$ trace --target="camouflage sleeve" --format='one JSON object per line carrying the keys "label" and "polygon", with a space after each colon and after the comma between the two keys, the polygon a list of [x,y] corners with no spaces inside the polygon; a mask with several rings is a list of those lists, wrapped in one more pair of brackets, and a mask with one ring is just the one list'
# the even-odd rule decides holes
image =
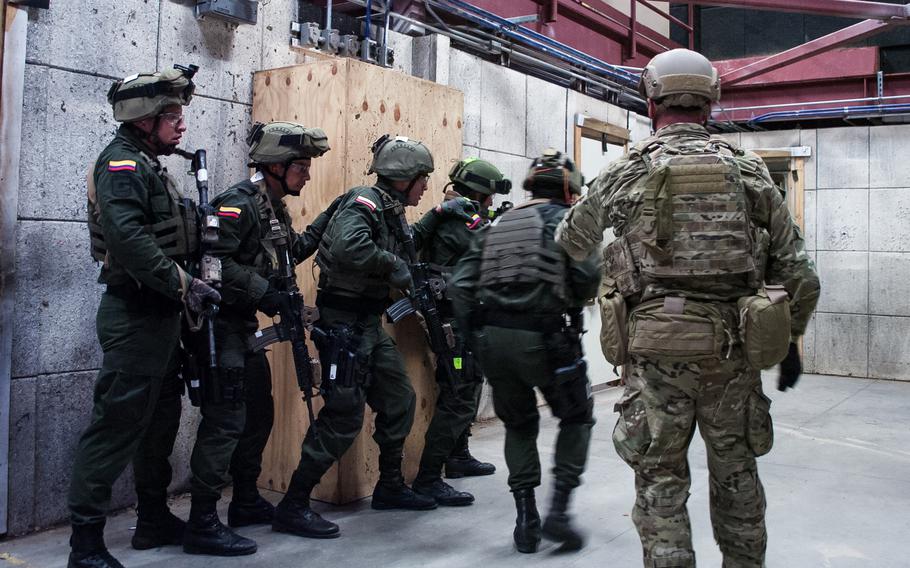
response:
{"label": "camouflage sleeve", "polygon": [[155,211],[167,212],[171,210],[169,198],[165,193],[150,195],[149,188],[155,183],[153,177],[157,175],[148,169],[144,164],[130,159],[135,167],[114,169],[110,161],[99,159],[94,174],[100,214],[100,222],[109,253],[130,275],[143,285],[168,297],[179,300],[181,296],[181,276],[177,264],[165,255],[145,226],[149,223],[146,212],[149,207]]}
{"label": "camouflage sleeve", "polygon": [[630,161],[625,157],[612,163],[598,175],[589,186],[588,193],[575,203],[556,229],[556,240],[573,259],[583,261],[594,251],[603,240],[603,232],[612,226],[608,207],[610,196],[631,178],[628,173]]}
{"label": "camouflage sleeve", "polygon": [[792,218],[783,195],[776,187],[761,159],[749,152],[745,164],[741,164],[741,170],[748,187],[759,195],[755,212],[766,225],[770,238],[765,277],[766,283],[784,285],[791,298],[791,337],[795,339],[803,334],[818,301],[820,292],[820,282],[813,263],[805,249],[805,243],[800,230]]}
{"label": "camouflage sleeve", "polygon": [[379,224],[383,222],[381,210],[377,206],[379,200],[373,191],[367,195],[358,194],[341,205],[326,231],[332,231],[331,253],[341,268],[378,274],[388,274],[394,270],[398,257],[393,253],[382,249],[374,241],[374,233]]}
{"label": "camouflage sleeve", "polygon": [[464,331],[466,337],[471,337],[472,326],[474,319],[474,310],[477,304],[476,297],[476,289],[480,274],[483,245],[485,238],[485,230],[481,229],[471,243],[467,251],[457,263],[447,289],[449,298],[452,302],[458,328]]}
{"label": "camouflage sleeve", "polygon": [[229,191],[215,199],[213,203],[219,218],[219,239],[213,249],[213,253],[222,260],[222,286],[221,291],[224,303],[234,305],[246,309],[253,309],[268,289],[268,281],[258,273],[255,267],[239,263],[236,259],[247,239],[258,239],[259,235],[256,226],[259,211],[251,200],[236,192]]}
{"label": "camouflage sleeve", "polygon": [[299,235],[295,243],[293,254],[296,262],[299,264],[317,252],[322,236],[344,197],[343,193],[331,203],[328,208],[318,215],[311,224],[307,226],[303,234]]}

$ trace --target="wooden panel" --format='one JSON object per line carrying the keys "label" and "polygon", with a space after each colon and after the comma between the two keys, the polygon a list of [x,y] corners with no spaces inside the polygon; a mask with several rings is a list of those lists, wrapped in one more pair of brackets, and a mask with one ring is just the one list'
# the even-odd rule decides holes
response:
{"label": "wooden panel", "polygon": [[[312,178],[299,198],[288,198],[295,229],[301,230],[338,194],[354,186],[372,183],[373,177],[367,174],[371,159],[370,146],[381,134],[404,135],[424,141],[434,154],[436,169],[420,205],[407,211],[412,222],[440,201],[451,163],[461,159],[463,94],[456,90],[352,59],[331,59],[257,73],[254,78],[254,121],[291,120],[326,130],[332,150],[312,163]],[[284,346],[270,354],[276,403],[276,424],[264,458],[263,485],[283,492],[299,459],[299,447],[308,426],[305,409],[296,386],[289,354]],[[387,329],[396,338],[417,396],[417,409],[414,426],[405,446],[405,477],[411,479],[415,475],[427,425],[436,401],[431,357],[420,326],[413,319]],[[367,409],[364,428],[342,460],[326,474],[313,496],[339,504],[369,495],[378,476],[377,465],[378,448],[372,440],[373,414]],[[314,302],[317,269],[310,260],[297,268],[298,281],[308,303]]]}

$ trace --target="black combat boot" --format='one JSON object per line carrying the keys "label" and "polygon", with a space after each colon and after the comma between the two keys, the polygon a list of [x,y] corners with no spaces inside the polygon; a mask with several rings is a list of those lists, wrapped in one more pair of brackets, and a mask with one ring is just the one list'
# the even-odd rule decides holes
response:
{"label": "black combat boot", "polygon": [[516,525],[513,535],[517,550],[522,553],[535,553],[541,540],[541,525],[533,489],[521,489],[513,492],[517,510]]}
{"label": "black combat boot", "polygon": [[561,488],[558,486],[554,488],[550,510],[544,522],[542,529],[543,535],[550,540],[561,543],[560,551],[573,551],[580,550],[584,545],[584,535],[572,526],[571,518],[567,512],[571,489]]}
{"label": "black combat boot", "polygon": [[137,509],[137,518],[136,527],[131,540],[131,546],[137,550],[144,550],[169,545],[182,545],[186,523],[171,513],[165,502],[145,503],[140,499]]}
{"label": "black combat boot", "polygon": [[314,486],[300,481],[296,474],[292,478],[290,485],[286,494],[275,510],[272,526],[273,531],[292,534],[303,537],[326,539],[340,537],[340,531],[338,525],[324,519],[310,507],[310,494]]}
{"label": "black combat boot", "polygon": [[380,454],[379,461],[380,477],[374,489],[371,505],[373,509],[385,510],[392,509],[423,510],[435,509],[437,504],[434,498],[416,493],[405,484],[401,470],[401,453],[391,453],[385,452]]}
{"label": "black combat boot", "polygon": [[468,428],[459,438],[452,452],[446,461],[445,468],[445,478],[459,478],[469,476],[480,476],[491,475],[495,473],[496,469],[493,464],[479,461],[470,454],[468,446],[468,439],[470,435],[470,428]]}
{"label": "black combat boot", "polygon": [[257,551],[257,544],[252,540],[238,535],[220,521],[216,509],[216,501],[207,500],[203,501],[195,499],[192,502],[190,515],[184,535],[183,549],[185,553],[218,556],[238,556],[252,554]]}
{"label": "black combat boot", "polygon": [[228,509],[228,526],[233,527],[240,527],[259,524],[271,524],[276,508],[259,494],[255,481],[239,480],[235,478],[232,499]]}
{"label": "black combat boot", "polygon": [[432,475],[422,470],[418,474],[412,486],[413,491],[421,495],[433,498],[438,505],[443,506],[464,506],[471,505],[475,499],[471,493],[456,490],[456,489],[442,480],[439,475]]}
{"label": "black combat boot", "polygon": [[124,568],[122,564],[109,553],[105,546],[103,538],[104,522],[91,524],[72,526],[72,535],[70,539],[71,551],[69,555],[67,568]]}

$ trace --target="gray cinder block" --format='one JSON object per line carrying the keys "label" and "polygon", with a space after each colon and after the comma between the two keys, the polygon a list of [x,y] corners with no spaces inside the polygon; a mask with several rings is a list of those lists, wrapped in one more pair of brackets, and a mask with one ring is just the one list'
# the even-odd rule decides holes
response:
{"label": "gray cinder block", "polygon": [[869,306],[868,302],[869,260],[867,252],[838,251],[817,251],[817,264],[819,276],[821,283],[821,294],[817,310],[825,312],[863,314],[868,313]]}
{"label": "gray cinder block", "polygon": [[872,316],[870,334],[871,340],[869,360],[869,377],[904,380],[910,380],[910,318],[902,317],[888,317]]}
{"label": "gray cinder block", "polygon": [[811,147],[811,156],[805,159],[804,166],[804,190],[811,190],[817,188],[817,131],[814,129],[800,130],[799,145]]}
{"label": "gray cinder block", "polygon": [[481,147],[481,108],[484,103],[482,99],[481,84],[480,59],[459,50],[451,50],[449,64],[449,85],[464,92],[464,110],[463,141],[465,145]]}
{"label": "gray cinder block", "polygon": [[741,133],[740,144],[743,148],[750,149],[759,149],[782,148],[796,146],[800,145],[800,130],[785,130],[783,131],[747,132]]}
{"label": "gray cinder block", "polygon": [[[910,250],[910,188],[897,188],[893,189],[870,189],[869,242],[870,250],[877,251],[905,251]],[[909,178],[906,183],[910,184]]]}
{"label": "gray cinder block", "polygon": [[816,327],[816,372],[820,374],[828,374],[865,377],[868,373],[868,348],[869,316],[865,315],[819,313],[815,315]]}
{"label": "gray cinder block", "polygon": [[523,153],[528,156],[534,156],[538,155],[547,148],[553,148],[565,152],[567,132],[565,128],[566,92],[564,88],[531,76],[527,77],[527,136],[526,147]]}
{"label": "gray cinder block", "polygon": [[412,65],[412,75],[444,85],[449,85],[449,63],[452,51],[450,39],[446,36],[433,34],[425,36],[413,38]]}
{"label": "gray cinder block", "polygon": [[36,425],[36,377],[29,377],[12,381],[10,390],[9,487],[7,518],[8,522],[8,534],[13,535],[23,534],[34,526],[35,491]]}
{"label": "gray cinder block", "polygon": [[869,243],[869,189],[852,189],[820,190],[817,193],[817,250],[867,250]]}
{"label": "gray cinder block", "polygon": [[900,316],[910,316],[910,304],[907,300],[910,295],[910,253],[871,252],[870,257],[870,313],[877,315]]}
{"label": "gray cinder block", "polygon": [[805,191],[804,196],[804,209],[803,216],[805,228],[803,232],[806,249],[810,251],[816,250],[817,246],[817,191]]}
{"label": "gray cinder block", "polygon": [[262,48],[261,69],[268,69],[282,67],[297,63],[299,55],[290,49],[290,23],[296,21],[297,11],[297,2],[283,1],[281,2],[260,2],[259,7],[259,18],[262,23]]}
{"label": "gray cinder block", "polygon": [[487,150],[481,150],[479,157],[492,163],[512,182],[512,190],[508,196],[495,195],[494,200],[497,204],[502,200],[511,200],[516,205],[527,200],[530,194],[522,188],[522,184],[526,176],[529,167],[531,163],[531,158],[522,156],[518,156]]}
{"label": "gray cinder block", "polygon": [[910,133],[910,126],[904,125],[894,125],[892,126],[879,126],[870,128],[870,151],[869,155],[870,169],[870,187],[876,188],[891,187],[906,187],[910,178],[910,160],[906,160],[906,142]]}
{"label": "gray cinder block", "polygon": [[869,188],[869,127],[846,127],[837,128],[821,129],[817,131],[817,184],[819,189]]}
{"label": "gray cinder block", "polygon": [[21,221],[18,227],[16,253],[17,283],[14,325],[12,368],[13,376],[26,376],[98,368],[101,361],[100,350],[94,330],[95,313],[103,289],[96,283],[99,268],[89,255],[89,238],[87,225],[83,223],[40,221]]}
{"label": "gray cinder block", "polygon": [[526,144],[526,84],[527,76],[505,67],[484,61],[480,63],[481,83],[481,105],[480,146],[485,149],[519,155],[524,155]]}

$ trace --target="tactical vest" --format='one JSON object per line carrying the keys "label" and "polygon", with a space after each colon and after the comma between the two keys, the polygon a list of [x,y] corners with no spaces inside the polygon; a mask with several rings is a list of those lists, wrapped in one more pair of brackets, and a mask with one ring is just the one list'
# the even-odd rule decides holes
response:
{"label": "tactical vest", "polygon": [[660,141],[653,142],[641,150],[641,157],[648,169],[648,176],[643,180],[642,207],[636,208],[637,218],[629,219],[629,231],[624,235],[629,245],[628,250],[640,272],[642,288],[661,279],[673,279],[677,282],[698,280],[704,282],[719,276],[743,274],[747,276],[755,271],[749,204],[738,166],[726,142],[711,140],[694,147],[678,148]]}
{"label": "tactical vest", "polygon": [[[340,266],[338,260],[332,251],[332,246],[337,236],[332,229],[333,224],[341,221],[340,216],[334,215],[323,235],[319,245],[316,262],[320,269],[319,289],[335,289],[359,295],[372,291],[386,296],[388,292],[388,276],[372,273],[368,273]],[[379,195],[382,206],[380,213],[380,230],[378,235],[373,235],[374,241],[380,248],[394,253],[391,242],[388,216],[394,214],[388,207],[389,202],[395,199],[377,187],[369,188]],[[354,188],[347,193],[345,205],[353,199],[356,192],[362,188]]]}
{"label": "tactical vest", "polygon": [[[155,172],[164,183],[171,213],[168,218],[143,227],[152,236],[156,244],[168,258],[180,260],[189,258],[198,252],[198,229],[194,203],[188,199],[184,200],[177,190],[175,181],[157,161],[153,160],[143,152],[139,152],[141,157]],[[100,220],[100,212],[94,180],[95,162],[87,175],[87,218],[90,236],[91,255],[94,260],[109,265],[108,252]]]}
{"label": "tactical vest", "polygon": [[545,223],[537,207],[523,207],[519,206],[504,214],[498,221],[493,223],[488,230],[482,255],[480,285],[485,288],[498,289],[515,286],[534,285],[544,282],[551,284],[553,293],[562,301],[568,301],[568,291],[566,281],[566,261],[565,254],[561,249],[548,247],[544,239]]}

